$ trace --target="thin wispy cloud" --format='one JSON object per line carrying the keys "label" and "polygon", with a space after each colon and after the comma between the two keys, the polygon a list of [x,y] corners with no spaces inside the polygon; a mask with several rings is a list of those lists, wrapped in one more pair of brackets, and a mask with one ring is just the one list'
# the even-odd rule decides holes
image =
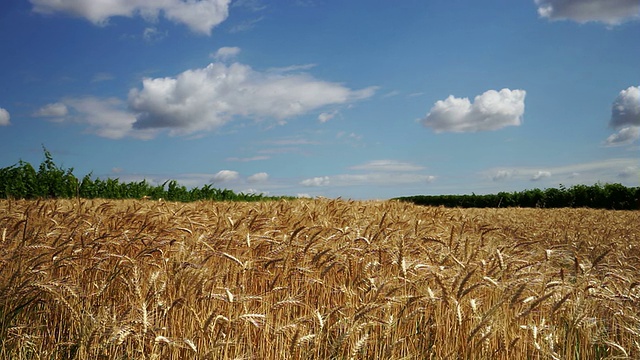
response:
{"label": "thin wispy cloud", "polygon": [[350,169],[353,170],[372,171],[377,172],[408,172],[419,171],[424,169],[424,167],[405,162],[394,160],[373,160],[364,164],[352,166]]}
{"label": "thin wispy cloud", "polygon": [[593,22],[599,22],[610,25],[617,25],[627,21],[640,19],[640,3],[636,0],[534,0],[538,8],[538,13],[541,17],[553,20],[572,20],[580,23]]}
{"label": "thin wispy cloud", "polygon": [[103,72],[95,74],[91,80],[92,83],[97,83],[102,82],[109,81],[114,79],[114,76],[109,73]]}
{"label": "thin wispy cloud", "polygon": [[244,157],[230,157],[226,159],[227,161],[236,162],[249,162],[266,160],[270,159],[270,157],[265,155],[260,155],[262,156]]}
{"label": "thin wispy cloud", "polygon": [[229,33],[235,34],[238,33],[246,32],[250,31],[254,29],[258,23],[265,19],[263,18],[265,17],[259,17],[251,19],[245,20],[237,24],[232,26],[229,30]]}
{"label": "thin wispy cloud", "polygon": [[228,17],[230,0],[210,0],[190,1],[186,2],[179,0],[151,1],[143,0],[113,1],[75,0],[30,0],[33,6],[33,11],[42,14],[64,13],[84,18],[97,25],[103,26],[108,24],[110,18],[119,16],[130,17],[138,15],[146,20],[154,21],[161,15],[171,21],[185,25],[195,32],[210,35],[213,28],[221,23]]}

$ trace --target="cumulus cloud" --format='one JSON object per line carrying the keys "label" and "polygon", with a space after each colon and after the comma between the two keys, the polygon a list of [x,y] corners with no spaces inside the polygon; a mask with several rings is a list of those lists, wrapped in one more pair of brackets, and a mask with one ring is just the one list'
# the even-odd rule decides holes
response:
{"label": "cumulus cloud", "polygon": [[240,53],[241,49],[238,47],[221,47],[214,53],[210,56],[213,58],[220,61],[225,61],[231,59],[235,57]]}
{"label": "cumulus cloud", "polygon": [[239,173],[235,171],[227,170],[221,170],[213,176],[211,180],[214,184],[217,183],[227,182],[237,180],[239,177]]}
{"label": "cumulus cloud", "polygon": [[551,177],[551,172],[547,171],[537,171],[531,178],[530,180],[533,181],[538,181],[542,179]]}
{"label": "cumulus cloud", "polygon": [[265,182],[269,179],[269,175],[265,172],[259,172],[261,173],[257,173],[248,177],[247,180],[250,183],[256,183]]}
{"label": "cumulus cloud", "polygon": [[65,104],[60,102],[51,103],[44,106],[37,110],[33,115],[37,117],[65,117],[68,113],[68,109]]}
{"label": "cumulus cloud", "polygon": [[621,91],[615,100],[612,106],[612,113],[610,121],[610,126],[614,128],[619,128],[625,126],[640,126],[640,87],[631,86],[625,90]]}
{"label": "cumulus cloud", "polygon": [[525,107],[524,101],[527,92],[523,90],[511,90],[506,88],[499,91],[491,90],[475,97],[473,104],[468,98],[457,98],[452,95],[445,99],[437,101],[428,114],[421,121],[424,126],[432,128],[436,133],[445,132],[472,132],[497,130],[507,126],[520,126]]}
{"label": "cumulus cloud", "polygon": [[381,172],[397,172],[416,171],[423,170],[424,167],[404,162],[393,160],[374,160],[363,164],[350,167],[350,169],[355,170],[359,170]]}
{"label": "cumulus cloud", "polygon": [[317,177],[306,179],[300,182],[300,185],[310,187],[315,187],[326,186],[330,184],[330,180],[328,176],[323,176],[325,177]]}
{"label": "cumulus cloud", "polygon": [[97,25],[106,25],[111,17],[120,16],[131,17],[135,15],[141,15],[144,19],[153,21],[161,14],[168,20],[188,26],[192,31],[209,35],[213,27],[221,23],[228,17],[230,0],[200,0],[196,1],[172,0],[155,1],[143,0],[30,0],[34,12],[44,14],[64,13],[84,18]]}
{"label": "cumulus cloud", "polygon": [[5,109],[0,107],[0,126],[6,126],[10,125],[10,113]]}
{"label": "cumulus cloud", "polygon": [[147,78],[143,80],[142,89],[132,89],[129,94],[129,107],[137,114],[134,129],[170,129],[172,134],[183,134],[218,128],[238,116],[259,119],[270,117],[280,120],[296,116],[327,105],[347,103],[371,97],[377,88],[371,87],[359,90],[352,90],[340,84],[318,80],[306,74],[279,74],[258,72],[246,65],[235,63],[228,65],[220,63],[212,63],[204,68],[188,70],[175,77]]}
{"label": "cumulus cloud", "polygon": [[640,127],[635,127],[626,127],[621,129],[616,133],[609,136],[605,141],[605,146],[614,146],[627,145],[632,143],[640,138]]}
{"label": "cumulus cloud", "polygon": [[639,18],[640,2],[637,0],[534,0],[538,8],[538,14],[542,17],[552,20],[572,20],[581,23],[592,22],[601,22],[610,25],[616,25],[626,21]]}
{"label": "cumulus cloud", "polygon": [[640,137],[640,87],[631,86],[618,94],[612,105],[611,117],[609,122],[609,126],[614,129],[618,130],[618,132],[609,136],[604,142],[604,146],[618,146],[631,144]]}

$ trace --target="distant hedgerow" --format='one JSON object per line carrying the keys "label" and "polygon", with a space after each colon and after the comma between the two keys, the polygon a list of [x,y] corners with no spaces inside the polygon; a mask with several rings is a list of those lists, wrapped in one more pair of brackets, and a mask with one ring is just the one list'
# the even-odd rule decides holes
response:
{"label": "distant hedgerow", "polygon": [[631,210],[640,209],[640,187],[628,187],[615,183],[616,184],[575,185],[567,189],[562,185],[558,188],[534,189],[511,193],[501,192],[497,194],[481,195],[440,195],[432,196],[422,195],[396,198],[396,200],[410,202],[421,205],[470,208],[525,207],[548,208],[578,208],[582,207],[617,210]]}

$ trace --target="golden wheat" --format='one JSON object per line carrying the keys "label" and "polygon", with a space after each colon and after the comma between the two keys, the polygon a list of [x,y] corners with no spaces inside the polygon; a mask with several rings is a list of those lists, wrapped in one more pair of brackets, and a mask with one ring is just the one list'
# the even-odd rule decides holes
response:
{"label": "golden wheat", "polygon": [[640,213],[581,209],[448,209],[393,202],[319,199],[262,203],[203,202],[191,203],[85,200],[0,201],[0,358],[23,359],[327,359],[383,358],[388,359],[419,359],[640,358],[640,339]]}

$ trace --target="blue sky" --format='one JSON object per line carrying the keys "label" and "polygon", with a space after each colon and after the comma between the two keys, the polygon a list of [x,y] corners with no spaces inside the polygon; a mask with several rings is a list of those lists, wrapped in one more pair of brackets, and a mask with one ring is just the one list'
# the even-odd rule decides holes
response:
{"label": "blue sky", "polygon": [[640,186],[640,46],[640,2],[636,0],[397,0],[305,0],[277,1],[255,0],[3,0],[0,9],[0,167],[9,166],[21,159],[36,165],[43,161],[42,145],[52,152],[58,165],[74,168],[75,175],[159,183],[172,178],[189,187],[208,184],[237,191],[269,194],[373,199],[420,194],[479,194],[605,182]]}

